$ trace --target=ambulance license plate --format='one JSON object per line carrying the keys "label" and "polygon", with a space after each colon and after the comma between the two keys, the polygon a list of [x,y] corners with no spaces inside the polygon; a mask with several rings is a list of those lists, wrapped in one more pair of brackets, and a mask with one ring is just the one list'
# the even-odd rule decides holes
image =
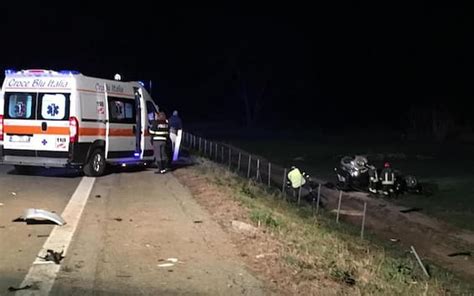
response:
{"label": "ambulance license plate", "polygon": [[32,137],[28,136],[13,135],[9,137],[9,142],[20,143],[29,143]]}

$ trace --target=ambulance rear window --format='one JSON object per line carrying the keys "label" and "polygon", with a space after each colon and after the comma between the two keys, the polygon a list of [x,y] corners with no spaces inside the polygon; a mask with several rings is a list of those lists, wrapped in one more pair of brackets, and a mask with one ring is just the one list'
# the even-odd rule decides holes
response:
{"label": "ambulance rear window", "polygon": [[8,105],[7,110],[8,108],[8,118],[15,119],[30,119],[34,117],[34,112],[35,94],[29,93],[6,93],[6,102]]}
{"label": "ambulance rear window", "polygon": [[69,98],[69,94],[55,93],[43,93],[45,94],[40,94],[39,101],[40,102],[39,107],[39,115],[40,119],[49,120],[65,120],[69,118],[68,106]]}

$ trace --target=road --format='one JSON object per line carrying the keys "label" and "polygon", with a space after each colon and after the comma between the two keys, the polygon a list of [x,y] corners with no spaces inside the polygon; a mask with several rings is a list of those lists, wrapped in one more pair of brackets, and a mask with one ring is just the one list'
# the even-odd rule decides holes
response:
{"label": "road", "polygon": [[[61,170],[39,170],[31,175],[20,175],[15,173],[12,167],[0,165],[0,295],[13,295],[7,288],[33,285],[30,289],[17,291],[16,295],[238,295],[265,295],[264,284],[248,271],[240,260],[237,251],[227,235],[196,202],[189,191],[172,174],[158,175],[149,170],[117,172],[98,178],[87,178]],[[53,211],[71,218],[65,226],[34,224],[12,221],[21,216],[25,208],[37,208]],[[39,252],[59,238],[68,237],[69,231],[72,238],[62,245],[66,255],[59,265],[37,258]],[[37,282],[38,272],[48,268],[47,277]],[[83,211],[75,199],[82,199],[84,204]],[[91,185],[90,194],[83,186],[85,182]],[[81,212],[74,227],[73,216]]]}

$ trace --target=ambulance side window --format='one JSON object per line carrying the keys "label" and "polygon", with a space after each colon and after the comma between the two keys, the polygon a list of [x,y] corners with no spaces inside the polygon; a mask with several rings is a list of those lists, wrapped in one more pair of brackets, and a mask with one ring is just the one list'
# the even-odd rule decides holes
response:
{"label": "ambulance side window", "polygon": [[6,106],[8,110],[6,114],[6,118],[17,119],[34,119],[34,112],[35,108],[34,107],[36,99],[36,94],[30,93],[5,93],[6,101]]}
{"label": "ambulance side window", "polygon": [[150,123],[154,118],[154,114],[158,112],[157,111],[155,107],[152,102],[148,101],[146,103],[147,110],[147,114],[148,122]]}
{"label": "ambulance side window", "polygon": [[53,93],[46,93],[40,94],[39,101],[38,99],[39,105],[39,110],[38,119],[51,120],[68,120],[69,116],[69,94]]}
{"label": "ambulance side window", "polygon": [[133,100],[121,99],[123,98],[108,97],[109,111],[110,123],[124,123],[135,124],[136,122],[135,113],[136,115],[135,105],[135,101]]}

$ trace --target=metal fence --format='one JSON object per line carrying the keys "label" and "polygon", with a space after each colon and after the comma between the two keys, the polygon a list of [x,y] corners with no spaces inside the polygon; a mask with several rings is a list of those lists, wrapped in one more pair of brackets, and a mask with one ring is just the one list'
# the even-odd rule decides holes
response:
{"label": "metal fence", "polygon": [[[254,180],[255,182],[280,192],[280,197],[295,205],[310,204],[314,215],[317,215],[319,211],[320,199],[323,194],[322,186],[324,182],[322,180],[312,177],[312,181],[316,184],[311,200],[303,200],[302,186],[298,191],[287,185],[287,174],[289,169],[277,164],[271,162],[263,157],[252,154],[232,145],[215,141],[187,132],[183,132],[182,141],[182,145],[191,151],[209,159],[224,166],[243,177]],[[338,195],[329,195],[325,196],[326,200],[332,199],[331,205],[336,213],[336,222],[339,223],[339,221],[344,193],[340,190]],[[360,235],[363,240],[364,236],[364,231],[366,219],[367,206],[366,202],[361,202],[360,206],[360,210],[358,214],[361,218],[361,230]]]}
{"label": "metal fence", "polygon": [[[193,134],[188,132],[183,132],[182,144],[192,152],[197,152],[202,156],[206,157],[215,162],[228,167],[228,169],[248,179],[252,179],[256,182],[280,192],[280,197],[296,205],[301,205],[302,186],[297,190],[293,190],[287,183],[287,176],[288,168],[283,167],[264,158],[245,151],[232,145],[210,140]],[[322,187],[324,181],[313,177],[311,179],[318,185],[316,190],[317,194],[311,194],[312,198],[311,203],[313,215],[318,215],[319,211],[319,200],[324,193],[329,206],[325,209],[335,212],[336,218],[336,222],[339,223],[340,214],[344,214],[342,209],[344,200],[357,200],[356,211],[351,205],[352,211],[351,215],[360,217],[360,238],[364,239],[367,211],[367,202],[340,191],[329,190]],[[430,277],[414,247],[415,246],[411,246],[411,251],[416,258],[418,263],[427,277]]]}

